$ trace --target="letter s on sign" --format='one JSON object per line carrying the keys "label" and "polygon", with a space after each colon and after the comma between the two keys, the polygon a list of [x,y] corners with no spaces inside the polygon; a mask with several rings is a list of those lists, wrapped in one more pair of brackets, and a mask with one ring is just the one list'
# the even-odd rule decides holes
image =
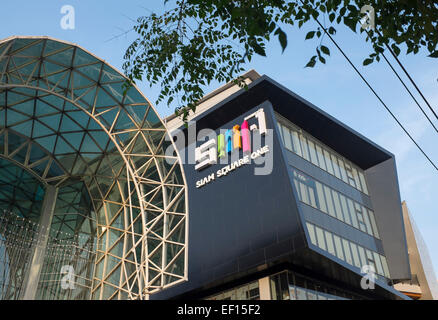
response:
{"label": "letter s on sign", "polygon": [[200,170],[210,165],[218,163],[217,162],[217,158],[216,141],[215,139],[211,139],[195,149],[195,161],[196,163],[195,168],[196,170]]}

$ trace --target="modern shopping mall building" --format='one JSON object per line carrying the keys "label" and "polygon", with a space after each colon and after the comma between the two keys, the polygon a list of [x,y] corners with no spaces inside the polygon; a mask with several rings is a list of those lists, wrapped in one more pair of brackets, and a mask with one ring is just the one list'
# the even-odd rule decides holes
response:
{"label": "modern shopping mall building", "polygon": [[148,100],[134,86],[124,95],[125,77],[103,61],[76,45],[44,37],[12,37],[0,42],[0,298],[6,299],[408,299],[394,288],[394,284],[412,279],[394,156],[390,153],[268,77],[250,71],[243,76],[248,86],[244,90],[230,83],[204,97],[187,127],[175,116],[162,121]]}

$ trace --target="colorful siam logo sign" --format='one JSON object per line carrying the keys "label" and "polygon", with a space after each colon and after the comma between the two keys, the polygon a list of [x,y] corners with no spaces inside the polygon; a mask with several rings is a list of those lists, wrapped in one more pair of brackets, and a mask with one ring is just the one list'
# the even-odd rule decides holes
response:
{"label": "colorful siam logo sign", "polygon": [[[258,131],[260,135],[265,135],[267,131],[265,114],[263,109],[261,108],[254,113],[244,118],[244,120],[241,126],[237,125],[233,126],[232,130],[228,130],[223,134],[219,134],[216,139],[211,139],[195,149],[195,169],[199,171],[209,166],[217,163],[218,158],[222,158],[229,154],[234,150],[242,149],[243,153],[247,153],[251,152],[251,142],[250,131]],[[254,118],[258,120],[258,124],[253,124],[249,127],[248,120]]]}
{"label": "colorful siam logo sign", "polygon": [[232,162],[226,166],[207,176],[201,179],[196,182],[196,187],[199,188],[213,181],[217,178],[224,176],[245,164],[249,164],[251,159],[253,160],[269,152],[268,144],[251,153],[251,132],[258,132],[261,136],[265,136],[267,132],[266,119],[264,111],[261,107],[260,109],[246,117],[241,125],[234,125],[232,129],[227,130],[223,133],[219,134],[216,138],[211,138],[200,146],[195,149],[195,169],[199,171],[212,165],[217,164],[219,158],[224,158],[236,151],[243,150],[243,157]]}

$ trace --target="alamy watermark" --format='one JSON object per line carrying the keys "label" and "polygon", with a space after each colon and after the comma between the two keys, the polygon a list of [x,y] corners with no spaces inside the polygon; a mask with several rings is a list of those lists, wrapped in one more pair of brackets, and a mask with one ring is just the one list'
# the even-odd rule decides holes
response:
{"label": "alamy watermark", "polygon": [[364,275],[361,280],[360,284],[362,289],[365,290],[370,290],[368,289],[374,290],[375,288],[375,284],[376,276],[375,269],[373,265],[363,265],[361,269],[361,273],[364,274]]}
{"label": "alamy watermark", "polygon": [[60,25],[63,30],[74,30],[75,28],[75,8],[71,5],[65,5],[61,7],[60,13],[63,14],[63,15],[60,21]]}
{"label": "alamy watermark", "polygon": [[61,288],[65,290],[74,290],[75,288],[75,271],[72,265],[63,265],[61,269],[61,274],[64,275],[61,280]]}
{"label": "alamy watermark", "polygon": [[361,28],[368,31],[370,30],[374,30],[375,28],[375,12],[374,8],[370,5],[364,5],[361,9],[360,13],[364,14],[364,15],[360,21],[361,25]]}

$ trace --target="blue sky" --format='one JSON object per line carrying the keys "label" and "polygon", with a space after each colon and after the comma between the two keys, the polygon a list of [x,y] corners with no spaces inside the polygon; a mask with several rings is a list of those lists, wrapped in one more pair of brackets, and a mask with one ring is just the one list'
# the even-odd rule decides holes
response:
{"label": "blue sky", "polygon": [[[318,42],[310,40],[304,41],[305,34],[317,24],[310,24],[302,29],[290,27],[288,31],[288,46],[283,54],[276,38],[267,48],[267,57],[255,57],[247,67],[269,76],[396,155],[401,197],[406,201],[427,245],[436,271],[438,264],[438,245],[437,241],[438,219],[435,201],[438,189],[438,172],[431,166],[354,72],[334,46],[325,38],[324,43],[332,51],[326,65],[318,65],[313,69],[303,68],[313,53]],[[0,39],[15,35],[45,35],[76,43],[121,70],[124,52],[136,35],[132,32],[122,33],[132,28],[134,20],[140,15],[148,15],[151,10],[158,12],[163,9],[163,1],[117,0],[95,1],[75,0],[63,1],[48,0],[42,1],[16,0],[3,2],[0,14]],[[370,44],[365,42],[362,35],[355,34],[348,29],[339,27],[335,39],[374,87],[383,99],[434,161],[438,164],[438,135],[420,112],[387,65],[383,62],[362,67],[362,61],[370,51]],[[400,59],[432,105],[438,112],[438,60],[426,57],[425,51],[413,56],[400,55]],[[62,5],[72,5],[75,9],[76,18],[74,30],[64,30],[59,26],[62,16],[60,12]],[[154,103],[159,92],[159,87],[151,87],[146,83],[140,83],[139,88]],[[161,116],[170,115],[174,110],[163,104],[156,106]],[[213,84],[207,91],[215,89],[219,84]]]}

